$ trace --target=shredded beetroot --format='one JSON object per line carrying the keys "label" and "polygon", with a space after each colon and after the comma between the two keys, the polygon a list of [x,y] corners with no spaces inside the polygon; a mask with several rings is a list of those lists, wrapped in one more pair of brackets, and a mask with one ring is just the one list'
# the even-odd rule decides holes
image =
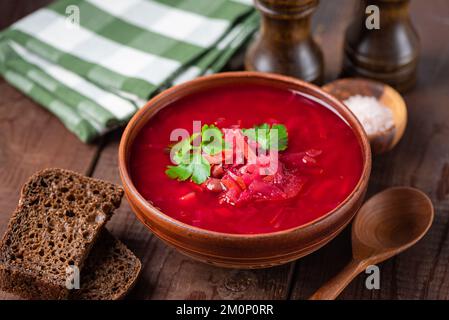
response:
{"label": "shredded beetroot", "polygon": [[221,203],[226,203],[237,206],[253,201],[273,201],[286,200],[294,197],[298,195],[305,182],[305,180],[289,172],[280,162],[277,171],[274,175],[265,175],[261,174],[257,165],[237,166],[229,168],[228,169],[221,180],[225,190],[219,196]]}
{"label": "shredded beetroot", "polygon": [[[306,182],[306,178],[297,174],[298,170],[315,170],[318,174],[320,169],[315,158],[321,153],[315,150],[314,151],[291,154],[286,157],[280,155],[276,172],[269,172],[269,162],[266,155],[262,155],[258,156],[256,163],[235,165],[219,164],[221,173],[220,177],[210,178],[204,185],[207,190],[216,192],[221,190],[219,197],[219,202],[229,204],[235,206],[239,206],[252,201],[256,202],[267,201],[276,201],[287,200],[296,197],[300,192]],[[218,181],[221,188],[211,188],[212,184],[217,185]]]}
{"label": "shredded beetroot", "polygon": [[[207,158],[213,166],[212,169],[213,177],[209,178],[203,185],[206,190],[214,192],[220,192],[219,197],[220,204],[226,203],[235,206],[239,206],[249,202],[276,201],[287,200],[296,197],[300,192],[306,182],[307,178],[297,174],[298,172],[303,170],[307,173],[320,174],[321,169],[318,164],[316,158],[321,154],[321,150],[310,149],[304,152],[287,154],[279,153],[275,159],[272,154],[262,154],[256,155],[258,146],[256,142],[244,139],[243,153],[241,155],[246,163],[240,164],[226,164],[225,157],[225,152],[216,156]],[[232,129],[226,129],[232,132],[234,136],[241,137],[241,131],[236,128]],[[233,160],[237,158],[237,148],[226,154],[229,159],[232,154]],[[274,162],[278,163],[274,170],[269,164]]]}

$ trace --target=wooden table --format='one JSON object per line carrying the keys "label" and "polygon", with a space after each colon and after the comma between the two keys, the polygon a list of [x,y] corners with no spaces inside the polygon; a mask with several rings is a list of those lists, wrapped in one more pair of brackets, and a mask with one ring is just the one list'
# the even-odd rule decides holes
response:
{"label": "wooden table", "polygon": [[[412,249],[380,265],[381,275],[381,290],[366,290],[365,285],[366,275],[361,275],[341,294],[340,299],[448,299],[449,293],[449,105],[449,2],[445,0],[416,1],[412,2],[412,17],[422,40],[422,50],[417,87],[405,95],[409,113],[409,125],[401,142],[392,152],[375,158],[369,191],[370,195],[389,186],[406,185],[421,189],[432,198],[436,211],[436,219],[427,236]],[[324,248],[313,254],[295,262],[271,269],[250,271],[221,269],[196,262],[177,253],[151,234],[137,221],[125,200],[122,206],[107,227],[140,257],[143,263],[143,275],[129,298],[150,299],[304,299],[338,271],[350,259],[349,228]],[[115,132],[93,145],[83,144],[67,131],[56,118],[0,79],[0,233],[4,232],[9,218],[17,203],[20,187],[34,171],[48,167],[68,168],[85,174],[119,183],[117,164],[117,150],[121,132]],[[335,79],[341,66],[342,43],[344,31],[351,17],[354,0],[336,1],[322,1],[314,18],[314,33],[325,54],[326,80]],[[0,1],[0,29],[49,1]],[[13,298],[8,294],[0,292],[0,298]]]}

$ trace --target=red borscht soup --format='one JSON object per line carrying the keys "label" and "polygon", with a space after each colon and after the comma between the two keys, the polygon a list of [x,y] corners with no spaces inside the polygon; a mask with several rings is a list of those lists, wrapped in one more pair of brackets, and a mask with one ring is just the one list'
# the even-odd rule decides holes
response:
{"label": "red borscht soup", "polygon": [[[349,196],[360,179],[363,166],[361,147],[353,131],[346,121],[332,110],[315,99],[297,92],[260,85],[248,84],[234,84],[215,88],[193,94],[178,100],[161,110],[141,129],[132,145],[129,164],[132,179],[139,193],[166,215],[193,226],[214,231],[237,234],[255,234],[275,232],[303,225],[322,216],[335,208]],[[200,129],[212,129],[226,150],[212,150],[204,139],[204,131],[194,132],[193,120],[201,123]],[[185,129],[191,134],[187,138],[171,141],[171,136],[175,129]],[[271,163],[271,154],[256,152],[264,149],[277,151],[276,166],[268,171],[267,161]],[[237,159],[237,147],[231,144],[239,137],[243,139],[240,163]],[[197,157],[196,165],[191,165],[180,158],[191,159]],[[178,151],[172,152],[176,146],[181,146]]]}

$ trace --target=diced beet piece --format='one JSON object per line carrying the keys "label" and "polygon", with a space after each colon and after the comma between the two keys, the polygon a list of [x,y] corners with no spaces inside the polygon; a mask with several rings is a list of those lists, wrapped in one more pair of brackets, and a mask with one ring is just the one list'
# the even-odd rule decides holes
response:
{"label": "diced beet piece", "polygon": [[237,189],[233,188],[234,189],[230,189],[222,193],[220,197],[220,203],[227,203],[232,205],[236,205],[238,202],[239,197],[241,193],[241,191]]}
{"label": "diced beet piece", "polygon": [[280,200],[285,199],[285,194],[280,188],[275,185],[274,184],[265,182],[261,180],[254,180],[248,187],[249,192],[253,193],[253,198],[256,200]]}

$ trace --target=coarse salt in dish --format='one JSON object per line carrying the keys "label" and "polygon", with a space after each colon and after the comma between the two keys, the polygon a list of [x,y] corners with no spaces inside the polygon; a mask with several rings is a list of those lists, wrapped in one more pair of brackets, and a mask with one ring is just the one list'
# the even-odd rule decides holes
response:
{"label": "coarse salt in dish", "polygon": [[355,115],[359,120],[368,136],[372,136],[390,130],[394,125],[393,113],[389,108],[382,104],[379,100],[372,96],[354,95],[345,100],[344,103]]}

